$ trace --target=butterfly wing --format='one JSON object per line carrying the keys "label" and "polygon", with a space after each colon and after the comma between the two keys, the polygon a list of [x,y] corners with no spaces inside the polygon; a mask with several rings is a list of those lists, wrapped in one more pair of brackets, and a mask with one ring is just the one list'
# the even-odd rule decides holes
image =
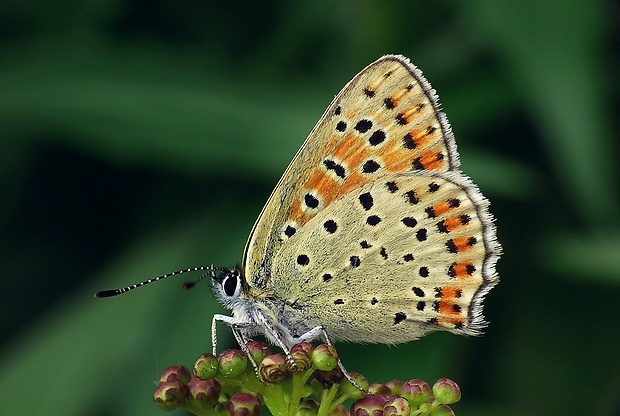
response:
{"label": "butterfly wing", "polygon": [[494,270],[497,250],[491,218],[487,211],[487,203],[472,182],[457,172],[434,173],[424,172],[387,173],[339,198],[315,216],[291,238],[291,244],[285,244],[273,259],[274,295],[283,301],[284,307],[280,314],[286,326],[300,333],[322,324],[333,339],[358,342],[395,343],[410,341],[432,330],[443,329],[457,333],[475,335],[486,325],[481,314],[483,296],[497,281]]}
{"label": "butterfly wing", "polygon": [[418,69],[404,57],[387,55],[372,63],[352,79],[335,98],[312,131],[278,183],[254,226],[245,249],[242,266],[249,286],[260,291],[271,285],[280,286],[291,277],[275,274],[274,258],[286,245],[295,244],[294,236],[316,216],[336,201],[370,183],[382,175],[416,171],[441,172],[456,170],[459,164],[453,136],[449,124],[441,111],[434,91]]}

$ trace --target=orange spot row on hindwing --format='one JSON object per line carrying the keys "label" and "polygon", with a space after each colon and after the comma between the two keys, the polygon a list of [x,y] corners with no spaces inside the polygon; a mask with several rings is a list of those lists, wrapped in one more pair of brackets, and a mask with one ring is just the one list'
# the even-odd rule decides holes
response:
{"label": "orange spot row on hindwing", "polygon": [[449,240],[451,241],[452,251],[456,253],[461,253],[466,251],[470,249],[477,243],[477,239],[472,236],[462,236],[464,237],[459,237]]}
{"label": "orange spot row on hindwing", "polygon": [[458,328],[462,329],[465,323],[462,317],[443,317],[438,319],[438,324],[445,327],[454,328]]}
{"label": "orange spot row on hindwing", "polygon": [[444,232],[450,232],[464,226],[468,223],[465,218],[469,219],[469,217],[465,215],[458,215],[447,218],[441,222],[441,227]]}
{"label": "orange spot row on hindwing", "polygon": [[442,299],[451,299],[460,298],[462,295],[462,290],[460,287],[452,286],[445,286],[447,287],[443,287],[441,291],[442,295]]}
{"label": "orange spot row on hindwing", "polygon": [[457,278],[464,278],[469,277],[475,272],[476,268],[472,263],[468,262],[461,262],[452,264],[449,268],[449,276]]}
{"label": "orange spot row on hindwing", "polygon": [[458,315],[460,316],[462,311],[460,305],[454,302],[451,302],[444,300],[440,301],[439,302],[438,312],[443,315]]}

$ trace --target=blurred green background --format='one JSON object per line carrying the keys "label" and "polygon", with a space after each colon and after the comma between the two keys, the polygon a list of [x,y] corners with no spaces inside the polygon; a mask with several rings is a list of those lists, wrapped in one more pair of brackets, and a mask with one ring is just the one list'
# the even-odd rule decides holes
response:
{"label": "blurred green background", "polygon": [[[122,286],[177,269],[212,264],[227,266],[238,263],[250,228],[279,177],[332,98],[354,74],[385,53],[403,53],[419,66],[439,93],[457,138],[463,168],[490,200],[505,253],[498,266],[502,281],[487,297],[485,315],[491,323],[484,337],[470,339],[439,333],[399,347],[339,345],[345,366],[375,380],[451,377],[463,387],[463,401],[453,407],[458,415],[620,414],[620,245],[618,143],[620,12],[617,2],[584,0],[458,1],[209,2],[205,1],[3,1],[0,20],[0,219],[2,241],[0,287],[0,415],[162,415],[150,399],[160,372],[172,364],[192,365],[196,356],[210,349],[211,314],[221,312],[206,284],[184,293],[181,276],[113,299],[93,300],[95,290]],[[220,329],[221,348],[235,346],[225,327]]]}

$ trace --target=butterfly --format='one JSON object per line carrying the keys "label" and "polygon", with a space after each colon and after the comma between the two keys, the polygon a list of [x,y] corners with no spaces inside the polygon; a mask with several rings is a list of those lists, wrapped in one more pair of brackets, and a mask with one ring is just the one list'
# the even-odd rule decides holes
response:
{"label": "butterfly", "polygon": [[[386,55],[366,67],[350,81],[334,99],[311,132],[274,189],[251,231],[240,268],[201,267],[187,270],[208,270],[216,297],[233,315],[215,315],[212,322],[213,349],[216,353],[216,323],[221,322],[229,326],[243,350],[253,334],[262,334],[290,357],[289,350],[295,343],[314,340],[393,344],[412,341],[432,331],[443,330],[458,334],[478,335],[486,325],[482,312],[484,295],[499,281],[495,266],[501,252],[488,202],[474,183],[459,170],[459,158],[450,124],[440,107],[437,95],[420,71],[403,56]],[[98,297],[111,296],[178,273],[174,272],[124,289],[99,292]]]}

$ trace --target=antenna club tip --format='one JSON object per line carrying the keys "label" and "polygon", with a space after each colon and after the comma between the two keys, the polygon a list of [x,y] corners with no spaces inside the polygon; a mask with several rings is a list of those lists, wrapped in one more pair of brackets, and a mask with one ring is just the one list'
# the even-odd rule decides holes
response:
{"label": "antenna club tip", "polygon": [[195,286],[196,282],[185,282],[182,287],[183,290],[186,291],[190,289],[194,286]]}
{"label": "antenna club tip", "polygon": [[94,297],[97,298],[105,298],[114,296],[118,294],[116,290],[102,290],[104,291],[99,291],[94,294]]}

